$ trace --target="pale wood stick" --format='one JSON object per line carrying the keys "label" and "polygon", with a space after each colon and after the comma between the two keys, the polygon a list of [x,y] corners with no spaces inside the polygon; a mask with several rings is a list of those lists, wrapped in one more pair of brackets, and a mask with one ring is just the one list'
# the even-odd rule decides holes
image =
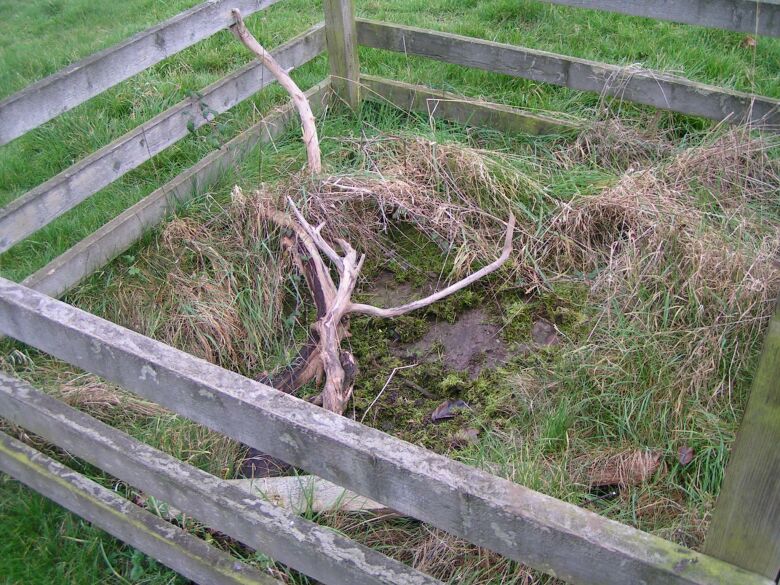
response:
{"label": "pale wood stick", "polygon": [[319,249],[323,251],[336,267],[341,276],[344,271],[344,265],[342,259],[335,250],[321,235],[321,230],[324,225],[323,223],[316,228],[312,227],[310,223],[305,219],[295,204],[292,198],[288,197],[288,203],[293,211],[300,225]]}
{"label": "pale wood stick", "polygon": [[303,130],[303,139],[306,146],[310,172],[315,175],[321,173],[321,157],[317,132],[315,124],[315,119],[307,99],[304,94],[288,74],[262,46],[247,29],[238,8],[231,10],[236,23],[230,28],[243,44],[258,57],[261,62],[272,74],[283,88],[289,93],[300,116]]}
{"label": "pale wood stick", "polygon": [[351,303],[345,313],[357,313],[386,318],[393,318],[427,306],[457,292],[498,269],[508,258],[511,252],[515,223],[515,215],[511,214],[508,223],[502,253],[495,261],[456,283],[429,296],[398,307],[390,308],[381,308],[365,304]]}

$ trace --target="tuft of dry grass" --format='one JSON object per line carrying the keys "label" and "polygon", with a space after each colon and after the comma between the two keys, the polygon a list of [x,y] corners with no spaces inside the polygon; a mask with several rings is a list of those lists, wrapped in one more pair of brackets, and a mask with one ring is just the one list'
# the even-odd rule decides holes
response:
{"label": "tuft of dry grass", "polygon": [[[776,257],[780,248],[780,232],[775,221],[758,215],[756,204],[774,204],[774,214],[778,211],[776,195],[780,190],[780,165],[768,155],[777,145],[738,128],[704,144],[681,151],[669,160],[647,168],[626,172],[614,185],[598,194],[563,203],[548,223],[545,236],[536,244],[535,252],[545,266],[561,274],[574,272],[590,274],[592,290],[602,297],[603,318],[609,321],[616,309],[646,330],[665,335],[670,361],[678,363],[679,385],[696,394],[704,390],[729,393],[734,381],[723,370],[727,355],[735,372],[753,354],[748,339],[756,339],[770,312],[778,287]],[[707,204],[710,199],[722,205],[717,213]],[[732,353],[732,344],[743,342],[743,346]],[[702,190],[708,198],[702,203]]]}
{"label": "tuft of dry grass", "polygon": [[562,149],[558,154],[559,160],[568,169],[577,164],[587,164],[618,172],[649,166],[673,154],[674,146],[667,132],[660,129],[656,121],[648,120],[646,124],[635,123],[629,126],[620,117],[610,116],[593,122],[582,132],[572,144]]}
{"label": "tuft of dry grass", "polygon": [[611,454],[603,453],[593,460],[579,458],[572,461],[572,465],[577,469],[573,471],[572,476],[580,478],[580,482],[590,487],[617,486],[622,488],[639,485],[649,480],[663,465],[663,453],[656,450],[636,450],[632,449]]}
{"label": "tuft of dry grass", "polygon": [[[362,172],[330,177],[306,188],[307,214],[316,222],[326,222],[326,234],[332,237],[345,237],[362,250],[376,254],[393,254],[387,247],[387,235],[394,226],[405,224],[412,226],[436,244],[451,264],[450,278],[461,277],[476,264],[491,262],[496,257],[509,213],[524,217],[517,204],[545,197],[545,190],[533,178],[515,166],[510,156],[457,144],[443,144],[420,138],[392,137],[369,142],[364,146],[365,168]],[[530,238],[530,226],[521,223],[517,227],[516,245],[522,247]],[[515,270],[523,269],[522,265],[516,265]]]}
{"label": "tuft of dry grass", "polygon": [[80,410],[84,410],[99,418],[106,419],[111,419],[119,415],[123,416],[154,417],[171,413],[167,409],[154,403],[143,400],[117,386],[108,383],[91,374],[83,374],[62,382],[55,386],[51,394],[71,406]]}

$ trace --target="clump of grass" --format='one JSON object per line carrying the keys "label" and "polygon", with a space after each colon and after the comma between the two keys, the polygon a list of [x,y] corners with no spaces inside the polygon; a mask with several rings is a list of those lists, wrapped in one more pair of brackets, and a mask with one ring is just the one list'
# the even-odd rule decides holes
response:
{"label": "clump of grass", "polygon": [[537,216],[547,203],[547,194],[538,180],[517,164],[517,156],[475,148],[455,143],[443,143],[417,137],[390,136],[366,141],[360,146],[363,156],[359,170],[333,176],[306,188],[307,214],[316,222],[326,222],[326,233],[334,237],[346,237],[361,249],[373,253],[389,253],[386,235],[401,224],[409,225],[437,245],[447,261],[452,279],[464,275],[474,264],[494,261],[506,220],[512,211],[523,220],[517,230],[520,234],[516,239],[521,243],[529,237],[528,219]]}
{"label": "clump of grass", "polygon": [[667,131],[660,127],[656,120],[638,120],[630,124],[619,117],[610,115],[591,122],[587,129],[581,133],[573,143],[562,150],[559,158],[566,168],[578,164],[586,164],[618,172],[650,165],[669,156],[673,152],[674,146]]}
{"label": "clump of grass", "polygon": [[[547,234],[536,253],[560,274],[573,271],[592,276],[591,288],[601,294],[604,310],[601,318],[612,324],[617,319],[645,331],[657,333],[664,342],[671,362],[676,364],[675,392],[723,392],[734,386],[733,373],[741,370],[754,351],[748,340],[759,338],[759,330],[767,317],[776,291],[777,273],[772,261],[780,243],[777,226],[767,227],[764,220],[757,220],[753,202],[768,203],[768,191],[780,185],[780,166],[766,154],[776,145],[739,130],[727,133],[710,143],[684,150],[666,162],[622,175],[616,184],[597,195],[562,204],[560,211],[551,218]],[[698,192],[703,186],[713,200],[728,202],[728,214],[701,207]],[[672,394],[666,398],[680,401],[680,396]]]}

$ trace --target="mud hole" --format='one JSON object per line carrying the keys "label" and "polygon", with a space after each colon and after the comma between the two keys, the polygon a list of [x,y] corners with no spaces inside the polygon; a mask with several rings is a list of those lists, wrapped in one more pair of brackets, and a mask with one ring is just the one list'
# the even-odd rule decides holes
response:
{"label": "mud hole", "polygon": [[[392,354],[406,361],[426,363],[440,360],[445,369],[455,372],[466,372],[471,379],[476,379],[484,369],[493,369],[506,363],[513,354],[530,352],[530,347],[525,344],[508,344],[502,337],[498,319],[482,308],[473,308],[460,313],[454,321],[439,320],[431,321],[427,332],[419,339],[410,343],[395,342],[390,348]],[[380,306],[390,306],[401,305],[432,293],[439,288],[433,278],[418,288],[407,282],[398,282],[391,272],[382,272],[373,281],[367,293],[372,302]]]}
{"label": "mud hole", "polygon": [[467,372],[472,379],[476,379],[481,371],[486,368],[494,368],[506,362],[509,356],[509,349],[500,336],[501,328],[493,323],[489,314],[481,309],[471,309],[460,315],[454,323],[442,322],[434,322],[427,333],[417,342],[394,348],[399,355],[417,358],[422,361],[429,361],[441,358],[442,362],[448,370]]}

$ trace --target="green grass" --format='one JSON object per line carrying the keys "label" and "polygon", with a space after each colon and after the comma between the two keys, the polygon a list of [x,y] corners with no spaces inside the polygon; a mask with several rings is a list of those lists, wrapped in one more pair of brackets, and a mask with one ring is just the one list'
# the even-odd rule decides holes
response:
{"label": "green grass", "polygon": [[[702,389],[684,390],[687,343],[711,323],[697,316],[698,292],[679,286],[660,302],[653,282],[643,282],[635,305],[586,292],[604,266],[565,270],[562,279],[546,264],[547,290],[530,301],[522,292],[530,283],[519,276],[495,280],[422,315],[389,324],[355,318],[351,345],[364,368],[356,386],[354,407],[359,419],[399,362],[387,352],[394,339],[416,340],[434,319],[452,319],[471,306],[485,305],[511,343],[527,342],[533,318],[556,319],[570,340],[562,346],[512,359],[505,368],[471,381],[436,364],[399,373],[432,390],[436,399],[387,394],[373,406],[374,425],[412,441],[683,544],[699,546],[744,405],[761,337],[761,328],[723,333],[723,358]],[[675,72],[695,80],[780,98],[780,39],[759,38],[755,50],[742,47],[743,35],[517,0],[358,0],[358,15],[473,36],[612,63],[633,64]],[[249,61],[249,54],[224,31],[138,75],[0,149],[0,205],[5,204],[187,96]],[[413,135],[505,153],[525,182],[512,203],[529,233],[541,234],[558,201],[577,201],[614,185],[636,156],[620,157],[620,148],[567,165],[560,162],[571,142],[557,137],[513,137],[409,118],[387,108],[366,105],[356,118],[332,113],[320,121],[324,159],[333,173],[360,170],[365,161],[351,155],[353,146],[340,140],[344,136]],[[2,583],[176,583],[174,574],[3,476],[0,485],[0,575]],[[12,2],[0,0],[0,99],[71,63],[196,4],[192,1],[131,0],[115,6],[83,0]],[[212,150],[214,133],[205,127],[130,173],[0,257],[0,276],[21,280]],[[598,96],[381,51],[360,49],[363,71],[540,111],[549,111],[591,120],[600,116]],[[147,293],[171,271],[171,258],[158,229],[67,297],[71,303],[154,336],[165,337],[162,326],[171,314],[193,314],[192,307],[161,303]],[[324,516],[317,519],[409,562],[426,542],[448,542],[430,571],[458,582],[525,582],[516,564],[485,557],[431,529],[403,520],[380,527]],[[251,332],[238,355],[216,352],[212,360],[251,376],[284,362],[304,330],[305,313],[273,313],[257,289],[258,263],[240,262],[241,250],[225,251],[242,291],[236,296],[241,323]],[[231,476],[237,445],[192,423],[169,415],[139,416],[115,406],[95,414],[150,444],[221,477]],[[273,184],[299,171],[305,161],[295,131],[271,145],[256,149],[209,191],[178,211],[179,218],[198,224],[223,213],[234,183],[249,191],[262,182]],[[615,499],[595,499],[581,483],[581,467],[599,454],[638,448],[662,450],[667,472]],[[61,386],[85,385],[80,371],[7,340],[0,347],[0,366],[57,395]],[[286,0],[247,21],[266,47],[277,45],[322,19],[320,3]],[[627,121],[668,135],[672,151],[700,143],[708,122],[664,112],[654,119],[649,108],[622,105],[619,112]],[[227,125],[215,136],[223,144],[287,97],[274,86],[219,117]],[[391,267],[399,280],[418,280],[423,270],[442,271],[442,259],[403,239],[403,253],[416,268]],[[697,202],[720,233],[741,235],[739,224],[705,185]],[[474,408],[467,417],[432,426],[421,422],[442,399],[462,395]],[[460,451],[450,447],[450,438],[462,423],[481,429],[479,442]],[[328,72],[323,56],[292,75],[306,89]],[[761,220],[745,214],[746,221],[777,226],[777,208],[756,206]],[[674,455],[681,444],[695,448],[695,461],[683,468]],[[304,296],[292,278],[277,281],[292,296]],[[183,334],[171,341],[198,353]],[[270,324],[286,333],[278,338],[266,335]],[[677,257],[662,269],[663,279],[676,268]],[[718,306],[719,297],[707,292],[706,307]],[[89,469],[95,479],[111,486],[111,479]],[[594,321],[605,308],[611,307],[608,321]],[[641,162],[656,165],[668,152]],[[375,261],[366,274],[388,267]],[[250,561],[267,564],[259,554]]]}

